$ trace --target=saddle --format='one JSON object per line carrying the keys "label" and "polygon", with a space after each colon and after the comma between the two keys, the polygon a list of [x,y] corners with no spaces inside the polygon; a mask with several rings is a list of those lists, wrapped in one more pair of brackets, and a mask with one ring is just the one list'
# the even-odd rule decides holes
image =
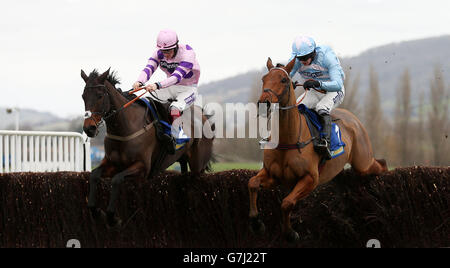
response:
{"label": "saddle", "polygon": [[[313,145],[316,152],[320,154],[320,151],[317,146],[321,138],[325,136],[323,132],[323,127],[319,119],[319,116],[317,112],[313,110],[307,108],[304,104],[300,104],[298,107],[299,112],[305,116],[308,127],[313,138]],[[331,139],[330,144],[330,148],[332,156],[332,159],[337,157],[343,154],[344,152],[345,143],[342,141],[341,134],[339,126],[335,123],[332,123]],[[333,119],[334,122],[340,119]]]}
{"label": "saddle", "polygon": [[[141,98],[139,101],[145,104],[148,109],[148,113],[155,119],[156,132],[158,140],[165,142],[167,141],[167,136],[172,136],[172,128],[171,121],[172,119],[170,115],[170,103],[176,100],[170,100],[166,103],[161,103],[150,98]],[[184,144],[190,140],[190,138],[176,138],[175,141],[177,150],[182,148]]]}
{"label": "saddle", "polygon": [[[151,118],[153,118],[153,124],[155,128],[156,132],[156,136],[158,140],[163,143],[170,143],[174,142],[168,138],[171,134],[171,127],[170,104],[175,100],[169,99],[167,103],[162,103],[154,100],[148,97],[142,98],[136,101],[136,103],[147,108],[146,114]],[[124,92],[120,89],[118,89],[124,97],[130,100],[136,96],[134,95],[130,95],[128,91]],[[183,144],[187,141],[180,141],[176,140],[176,144]],[[181,149],[180,147],[176,149]]]}

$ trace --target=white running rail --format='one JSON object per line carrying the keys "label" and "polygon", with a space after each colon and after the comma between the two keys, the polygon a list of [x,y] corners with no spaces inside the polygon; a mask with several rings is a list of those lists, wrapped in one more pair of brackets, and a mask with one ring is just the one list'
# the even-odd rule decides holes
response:
{"label": "white running rail", "polygon": [[86,135],[74,132],[51,132],[29,131],[12,131],[0,130],[0,173],[17,172],[42,172],[73,171],[77,172],[86,171],[91,171],[90,142]]}

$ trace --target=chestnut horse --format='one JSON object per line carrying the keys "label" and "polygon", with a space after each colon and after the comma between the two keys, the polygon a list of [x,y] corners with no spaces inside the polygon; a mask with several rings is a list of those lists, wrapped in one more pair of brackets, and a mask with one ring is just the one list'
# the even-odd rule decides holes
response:
{"label": "chestnut horse", "polygon": [[[198,176],[207,169],[212,155],[213,138],[192,138],[184,147],[172,155],[166,154],[164,145],[160,143],[156,137],[156,119],[147,113],[147,107],[136,102],[127,107],[123,108],[129,101],[124,95],[134,96],[135,95],[124,94],[114,87],[118,82],[113,74],[109,75],[109,70],[100,75],[95,70],[88,76],[81,70],[81,75],[86,84],[82,97],[85,103],[86,117],[83,128],[89,137],[94,137],[98,132],[98,128],[102,121],[106,123],[107,134],[104,142],[105,156],[100,165],[91,172],[89,183],[90,187],[88,204],[92,217],[96,220],[106,218],[108,226],[120,228],[121,222],[120,218],[114,216],[120,185],[125,180],[138,177],[149,178],[159,172],[164,170],[176,161],[180,161],[183,173],[187,172],[187,164],[188,162],[193,177]],[[99,178],[112,178],[112,185],[109,203],[106,214],[97,207],[96,195]],[[196,111],[195,115],[201,116],[204,124],[208,122],[206,117],[198,113],[198,107],[192,106]],[[156,103],[161,114],[165,112],[161,104]],[[186,165],[183,169],[182,161]]]}
{"label": "chestnut horse", "polygon": [[279,145],[294,145],[302,141],[304,146],[290,150],[270,149],[264,149],[263,168],[253,177],[249,181],[248,185],[250,201],[250,226],[255,233],[262,233],[265,229],[264,225],[259,216],[257,206],[257,194],[260,187],[267,189],[280,185],[292,190],[283,200],[281,205],[282,215],[282,231],[285,238],[291,242],[299,240],[299,234],[292,229],[290,221],[290,214],[297,202],[307,196],[319,185],[331,180],[342,171],[346,163],[350,163],[355,171],[362,175],[369,174],[380,174],[387,171],[386,161],[382,160],[376,160],[373,155],[372,147],[367,133],[363,126],[356,116],[344,109],[334,109],[331,114],[333,119],[340,119],[336,122],[339,126],[345,146],[345,153],[333,159],[326,161],[320,172],[318,168],[321,158],[314,150],[312,143],[306,143],[312,138],[304,115],[299,113],[296,103],[296,99],[293,84],[289,75],[295,63],[295,58],[285,67],[274,67],[270,58],[267,62],[268,73],[263,78],[263,91],[258,103],[279,103]]}

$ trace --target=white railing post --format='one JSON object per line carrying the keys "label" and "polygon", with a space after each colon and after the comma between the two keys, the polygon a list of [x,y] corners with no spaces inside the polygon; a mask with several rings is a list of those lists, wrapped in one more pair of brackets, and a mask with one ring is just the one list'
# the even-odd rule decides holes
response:
{"label": "white railing post", "polygon": [[40,170],[40,158],[39,154],[40,146],[40,137],[38,136],[39,137],[35,137],[35,141],[34,154],[35,152],[34,159],[34,170],[39,172]]}
{"label": "white railing post", "polygon": [[30,143],[29,144],[29,150],[30,148],[29,155],[29,167],[28,171],[30,171],[35,170],[36,166],[35,166],[34,149],[34,138],[35,137],[31,136],[29,138]]}
{"label": "white railing post", "polygon": [[61,171],[63,166],[63,160],[64,162],[63,155],[63,139],[60,135],[60,137],[58,137],[58,171]]}
{"label": "white railing post", "polygon": [[74,166],[75,171],[79,172],[81,171],[80,164],[81,157],[80,156],[80,140],[79,138],[75,138],[75,149],[74,153],[75,167]]}
{"label": "white railing post", "polygon": [[16,136],[16,160],[15,158],[16,166],[16,170],[17,172],[21,172],[22,170],[22,161],[21,156],[22,148],[22,137],[20,136]]}
{"label": "white railing post", "polygon": [[27,136],[23,136],[22,143],[22,171],[24,172],[28,171],[28,151],[28,138]]}
{"label": "white railing post", "polygon": [[52,160],[53,162],[51,170],[53,172],[57,171],[58,167],[57,150],[57,138],[58,137],[54,136],[52,138]]}
{"label": "white railing post", "polygon": [[84,148],[85,152],[84,159],[85,170],[83,171],[87,171],[90,172],[92,168],[91,165],[91,155],[90,142],[90,138],[87,137],[87,134],[85,139],[82,139],[87,141],[84,144]]}
{"label": "white railing post", "polygon": [[69,156],[70,154],[69,162],[70,166],[69,167],[70,170],[75,170],[75,156],[74,143],[74,139],[75,138],[71,137],[69,139]]}
{"label": "white railing post", "polygon": [[4,160],[3,151],[3,137],[4,136],[0,135],[0,173],[3,173],[3,167],[4,169],[3,164]]}
{"label": "white railing post", "polygon": [[5,164],[5,172],[10,172],[10,168],[9,159],[10,155],[9,150],[9,136],[5,136],[4,144],[5,146],[4,160]]}
{"label": "white railing post", "polygon": [[16,136],[12,135],[10,141],[10,160],[11,172],[15,172],[16,170]]}

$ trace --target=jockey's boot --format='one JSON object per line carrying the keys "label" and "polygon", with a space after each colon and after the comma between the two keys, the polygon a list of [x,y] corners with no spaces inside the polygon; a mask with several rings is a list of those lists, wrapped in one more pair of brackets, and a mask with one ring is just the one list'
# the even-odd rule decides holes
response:
{"label": "jockey's boot", "polygon": [[164,129],[163,128],[159,122],[157,122],[155,126],[157,134],[156,132],[156,134],[158,138],[162,143],[165,147],[168,154],[174,154],[176,150],[176,143],[175,139],[172,135],[165,133]]}
{"label": "jockey's boot", "polygon": [[330,115],[326,113],[322,113],[320,116],[322,125],[323,125],[323,131],[324,135],[321,139],[317,145],[319,151],[325,158],[325,159],[329,160],[333,157],[332,156],[330,148],[331,130],[331,124],[332,120]]}

